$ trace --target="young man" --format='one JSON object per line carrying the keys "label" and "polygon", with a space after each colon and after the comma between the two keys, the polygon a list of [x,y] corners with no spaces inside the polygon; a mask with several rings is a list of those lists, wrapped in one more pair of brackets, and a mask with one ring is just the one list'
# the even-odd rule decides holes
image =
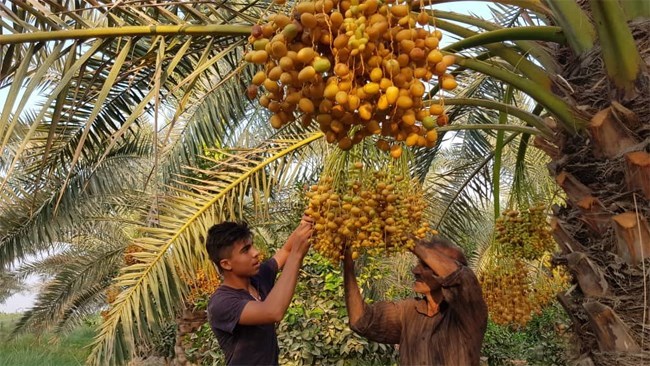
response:
{"label": "young man", "polygon": [[[309,248],[309,239],[312,233],[313,223],[311,218],[304,216],[299,225],[273,257],[264,263],[260,263],[259,252],[252,243],[252,234],[246,223],[225,222],[211,227],[208,232],[206,247],[211,260],[215,263],[223,279],[222,284],[210,298],[207,311],[210,324],[223,351],[228,365],[278,365],[279,352],[275,326],[283,317],[293,296],[303,259]],[[283,269],[276,284],[276,273]]]}
{"label": "young man", "polygon": [[401,365],[479,365],[481,347],[487,324],[487,310],[477,278],[467,266],[467,261],[459,248],[441,238],[435,238],[429,241],[420,241],[412,251],[419,259],[419,263],[411,270],[415,276],[414,291],[425,297],[418,299],[410,299],[394,302],[377,302],[371,305],[365,303],[360,293],[354,272],[354,265],[350,253],[346,253],[344,260],[344,272],[345,294],[350,326],[355,332],[373,341],[391,344],[399,344],[399,360]]}

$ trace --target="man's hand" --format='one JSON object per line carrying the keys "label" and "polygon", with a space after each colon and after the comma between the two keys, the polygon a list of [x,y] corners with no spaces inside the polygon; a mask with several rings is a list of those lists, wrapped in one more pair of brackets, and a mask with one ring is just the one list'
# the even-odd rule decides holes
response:
{"label": "man's hand", "polygon": [[410,251],[420,259],[424,261],[424,257],[426,257],[426,252],[428,248],[427,248],[423,245],[422,241],[418,240],[415,245]]}
{"label": "man's hand", "polygon": [[307,223],[313,225],[314,223],[314,219],[306,214],[302,216],[301,220],[301,224],[303,223]]}
{"label": "man's hand", "polygon": [[311,237],[314,220],[310,217],[304,214],[299,225],[289,237],[283,246],[275,253],[274,257],[278,265],[278,269],[281,270],[289,256],[293,252],[296,247],[302,244],[307,244],[307,248],[297,248],[300,252],[297,254],[304,256],[309,248],[308,239]]}
{"label": "man's hand", "polygon": [[291,249],[291,253],[296,253],[302,256],[306,254],[309,248],[310,244],[309,238],[310,238],[313,232],[313,219],[307,216],[303,216],[299,225],[289,237],[287,241],[288,247],[292,248]]}

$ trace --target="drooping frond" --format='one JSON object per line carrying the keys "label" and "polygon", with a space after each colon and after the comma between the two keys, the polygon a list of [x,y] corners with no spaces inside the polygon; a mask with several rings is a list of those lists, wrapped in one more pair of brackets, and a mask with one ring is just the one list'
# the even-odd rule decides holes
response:
{"label": "drooping frond", "polygon": [[10,272],[2,270],[0,273],[0,303],[4,303],[7,299],[13,295],[22,291],[27,290],[25,285],[18,276],[16,276]]}
{"label": "drooping frond", "polygon": [[268,195],[275,187],[278,178],[293,167],[290,161],[299,161],[298,155],[303,147],[320,138],[322,134],[318,133],[295,139],[271,140],[254,149],[222,150],[213,152],[206,160],[212,165],[207,168],[188,168],[188,174],[178,177],[175,185],[158,203],[154,226],[141,228],[141,235],[132,242],[142,250],[132,254],[137,263],[124,268],[116,280],[116,285],[123,289],[111,308],[97,336],[89,362],[96,364],[119,364],[132,355],[136,338],[146,337],[164,319],[172,317],[180,305],[187,289],[182,277],[191,278],[195,267],[209,265],[204,250],[204,235],[212,224],[225,220],[241,217],[243,204],[247,197],[257,195],[256,205],[264,208],[268,201]]}
{"label": "drooping frond", "polygon": [[[47,253],[42,252],[34,259],[18,264],[12,274],[17,278],[26,278],[30,276],[39,276],[43,282],[39,288],[33,307],[24,313],[14,330],[14,334],[23,331],[33,331],[53,328],[57,331],[65,331],[77,325],[88,315],[96,312],[106,301],[103,291],[109,286],[124,262],[124,251],[129,242],[136,212],[147,208],[148,199],[144,193],[119,191],[112,195],[108,195],[105,190],[100,190],[101,194],[97,196],[82,196],[77,200],[74,212],[74,222],[59,222],[50,232],[51,238],[50,249]],[[112,169],[119,177],[119,169]]]}
{"label": "drooping frond", "polygon": [[114,235],[110,241],[103,241],[94,244],[92,249],[85,248],[81,250],[71,247],[70,249],[46,259],[47,263],[33,263],[32,266],[41,270],[51,262],[58,262],[54,277],[47,280],[40,290],[34,306],[24,313],[14,329],[14,333],[36,329],[40,330],[55,327],[60,331],[71,329],[89,315],[97,312],[105,300],[103,293],[109,285],[123,262],[123,254],[126,241],[119,242]]}
{"label": "drooping frond", "polygon": [[531,138],[528,136],[523,136],[519,143],[518,149],[515,160],[510,162],[510,167],[514,163],[515,168],[512,172],[512,185],[511,194],[509,198],[508,207],[526,208],[532,206],[536,203],[543,202],[550,203],[562,196],[558,191],[558,188],[552,178],[549,176],[547,166],[549,159],[541,150],[531,147]]}
{"label": "drooping frond", "polygon": [[427,188],[429,205],[434,214],[434,223],[437,230],[460,245],[468,239],[464,234],[472,232],[475,224],[484,220],[484,212],[490,208],[492,200],[490,160],[489,158],[465,157],[464,158],[458,149],[456,152],[448,152],[445,157],[439,156],[429,175],[425,184]]}
{"label": "drooping frond", "polygon": [[[245,93],[247,84],[256,68],[249,65],[239,64],[232,60],[222,62],[232,69],[223,71],[221,78],[211,82],[204,94],[195,96],[196,100],[188,100],[186,105],[180,104],[174,118],[178,115],[178,121],[170,120],[170,125],[161,131],[166,137],[163,155],[165,159],[163,169],[165,174],[172,175],[180,170],[183,165],[196,165],[197,157],[203,154],[206,149],[224,146],[243,146],[240,144],[234,144],[233,139],[247,131],[254,131],[259,140],[247,142],[244,146],[254,146],[262,141],[259,129],[264,129],[267,119],[260,123],[261,119],[258,110],[253,108]],[[233,48],[230,57],[242,57],[239,49],[244,43],[240,43]]]}
{"label": "drooping frond", "polygon": [[22,187],[23,191],[17,191],[16,198],[3,200],[0,204],[0,266],[6,266],[26,256],[51,247],[69,227],[84,222],[88,213],[85,209],[84,202],[93,204],[96,199],[106,199],[113,195],[119,194],[128,195],[128,191],[135,190],[142,187],[152,149],[151,140],[146,131],[141,131],[137,134],[131,135],[120,143],[98,168],[93,171],[94,160],[82,161],[71,175],[73,179],[67,187],[57,207],[56,201],[59,196],[59,188],[65,178],[55,173],[50,174],[46,180],[41,180],[41,186],[37,189],[31,186],[31,179],[37,172],[29,172],[28,167],[21,167],[19,175],[13,175],[9,181],[9,187]]}
{"label": "drooping frond", "polygon": [[[136,130],[138,124],[153,123],[156,130],[163,128],[160,116],[167,110],[176,108],[194,110],[198,99],[215,92],[214,87],[224,79],[228,79],[239,66],[242,42],[250,31],[250,25],[258,21],[271,4],[265,1],[233,1],[210,4],[204,2],[160,3],[153,1],[140,2],[137,7],[119,2],[103,4],[87,1],[58,3],[52,2],[34,8],[31,3],[9,1],[9,5],[0,7],[0,15],[9,21],[1,23],[0,57],[3,61],[0,71],[0,86],[9,86],[5,105],[0,115],[0,150],[2,154],[0,181],[0,198],[25,200],[24,193],[17,191],[18,187],[39,197],[34,207],[38,210],[41,190],[48,199],[53,193],[44,184],[54,182],[59,191],[52,201],[54,207],[64,203],[67,186],[81,179],[74,176],[80,163],[93,172]],[[231,93],[233,105],[223,105],[225,111],[241,103],[242,92]],[[216,128],[204,125],[205,136],[214,137]],[[186,151],[191,151],[192,141],[203,142],[199,140],[185,139]],[[218,123],[225,127],[230,120],[219,119]],[[151,142],[159,143],[154,133]]]}

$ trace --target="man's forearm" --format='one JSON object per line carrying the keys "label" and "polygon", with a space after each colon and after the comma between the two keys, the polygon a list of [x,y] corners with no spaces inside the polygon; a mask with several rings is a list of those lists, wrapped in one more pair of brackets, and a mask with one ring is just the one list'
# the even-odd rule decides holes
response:
{"label": "man's forearm", "polygon": [[[351,325],[356,324],[363,314],[364,301],[361,295],[359,287],[357,283],[354,271],[354,264],[350,257],[347,257],[344,262],[344,285],[346,305],[348,312],[349,321]],[[345,255],[349,256],[349,254]]]}
{"label": "man's forearm", "polygon": [[303,260],[303,256],[297,253],[291,253],[287,259],[283,270],[276,283],[264,302],[265,306],[266,306],[273,311],[274,315],[279,322],[288,308],[294,293],[296,285],[299,275],[299,271]]}

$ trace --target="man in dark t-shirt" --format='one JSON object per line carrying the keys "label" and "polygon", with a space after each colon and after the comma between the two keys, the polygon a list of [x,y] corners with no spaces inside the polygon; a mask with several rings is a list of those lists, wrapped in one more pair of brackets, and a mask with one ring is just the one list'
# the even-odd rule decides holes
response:
{"label": "man in dark t-shirt", "polygon": [[466,266],[467,262],[460,249],[444,239],[437,237],[429,241],[420,241],[412,251],[419,259],[419,263],[412,269],[415,276],[414,291],[425,296],[419,299],[410,299],[393,302],[381,301],[370,305],[365,303],[360,293],[354,273],[354,264],[350,254],[346,253],[344,259],[344,272],[345,294],[350,326],[355,332],[373,341],[391,344],[399,344],[400,365],[413,365],[478,366],[482,342],[487,325],[487,307],[483,299],[481,289],[475,274]]}
{"label": "man in dark t-shirt", "polygon": [[[210,298],[207,311],[211,327],[223,351],[228,365],[278,365],[279,353],[275,324],[283,318],[294,293],[300,267],[309,247],[309,241],[313,228],[313,220],[305,215],[300,224],[274,256],[267,261],[260,263],[259,252],[252,244],[252,234],[246,223],[223,222],[210,228],[206,245],[210,258],[217,266],[223,278],[222,284]],[[275,279],[279,269],[283,270],[276,283]]]}

